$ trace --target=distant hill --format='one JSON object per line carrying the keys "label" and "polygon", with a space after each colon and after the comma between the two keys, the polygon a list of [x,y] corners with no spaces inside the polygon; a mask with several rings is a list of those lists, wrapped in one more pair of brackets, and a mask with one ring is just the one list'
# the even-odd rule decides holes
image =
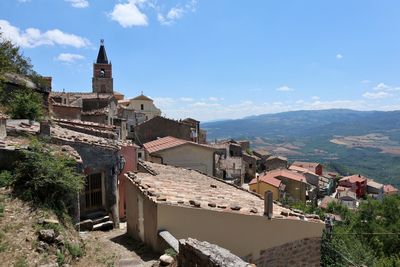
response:
{"label": "distant hill", "polygon": [[201,127],[207,130],[207,140],[232,138],[237,139],[248,139],[252,141],[252,146],[261,149],[267,150],[272,153],[286,156],[291,160],[314,160],[322,163],[345,174],[354,172],[358,172],[380,181],[394,184],[400,187],[400,111],[358,111],[343,109],[332,109],[328,110],[296,111],[246,117],[242,119],[220,121],[203,123]]}

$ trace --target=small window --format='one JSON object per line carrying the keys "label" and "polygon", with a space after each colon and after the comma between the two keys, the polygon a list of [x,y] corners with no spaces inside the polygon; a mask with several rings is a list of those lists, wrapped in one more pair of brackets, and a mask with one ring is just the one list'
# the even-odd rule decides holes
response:
{"label": "small window", "polygon": [[252,168],[253,166],[253,164],[249,164],[249,168]]}
{"label": "small window", "polygon": [[142,153],[140,152],[138,152],[138,158],[142,159],[140,158],[142,158]]}
{"label": "small window", "polygon": [[144,104],[141,104],[141,110],[144,110]]}

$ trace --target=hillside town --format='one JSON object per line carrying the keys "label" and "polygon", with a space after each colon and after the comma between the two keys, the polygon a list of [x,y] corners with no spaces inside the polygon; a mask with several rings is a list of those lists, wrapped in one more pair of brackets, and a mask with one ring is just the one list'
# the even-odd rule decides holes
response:
{"label": "hillside town", "polygon": [[[113,231],[125,224],[127,234],[133,239],[144,244],[160,254],[160,266],[320,266],[322,234],[338,221],[344,220],[339,215],[328,212],[330,206],[339,204],[356,211],[363,200],[369,198],[380,200],[385,196],[399,194],[399,190],[390,184],[382,184],[369,177],[356,173],[350,173],[345,176],[327,169],[321,162],[290,161],[281,155],[275,155],[253,147],[249,140],[207,140],[207,133],[196,118],[183,118],[178,120],[165,117],[149,96],[151,92],[145,92],[135,88],[138,96],[128,99],[114,88],[112,64],[106,52],[105,42],[101,40],[97,57],[93,65],[92,92],[81,91],[75,92],[52,90],[52,77],[44,77],[41,85],[36,84],[27,77],[16,73],[4,74],[5,92],[10,94],[25,87],[39,94],[45,114],[43,120],[14,119],[0,112],[0,169],[10,169],[21,150],[29,150],[31,137],[37,137],[51,145],[53,149],[72,158],[78,171],[85,176],[84,188],[73,201],[72,215],[77,230],[81,232],[100,231]],[[299,209],[296,205],[312,206],[326,211],[326,217]],[[167,249],[173,250],[178,256],[174,258],[163,253]]]}

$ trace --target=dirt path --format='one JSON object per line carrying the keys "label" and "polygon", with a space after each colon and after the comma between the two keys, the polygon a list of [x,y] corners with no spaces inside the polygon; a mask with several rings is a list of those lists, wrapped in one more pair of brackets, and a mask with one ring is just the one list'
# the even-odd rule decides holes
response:
{"label": "dirt path", "polygon": [[81,233],[81,238],[84,239],[86,255],[73,266],[122,266],[137,266],[150,267],[156,262],[160,255],[156,254],[150,249],[141,243],[134,240],[126,234],[126,225],[121,223],[121,229],[115,229],[111,231],[104,232],[100,231]]}

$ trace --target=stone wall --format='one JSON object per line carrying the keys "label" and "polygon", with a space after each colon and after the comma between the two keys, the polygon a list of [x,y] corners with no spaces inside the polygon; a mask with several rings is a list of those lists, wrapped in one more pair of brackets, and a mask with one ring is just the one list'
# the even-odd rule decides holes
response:
{"label": "stone wall", "polygon": [[181,139],[191,141],[191,128],[189,125],[181,123],[180,122],[158,116],[143,123],[138,125],[134,128],[135,134],[135,143],[140,145],[157,139],[158,137],[162,138],[163,137],[170,136]]}
{"label": "stone wall", "polygon": [[80,120],[81,118],[81,111],[82,111],[80,107],[71,106],[55,105],[56,104],[52,105],[52,113],[54,117],[59,118],[65,119]]}
{"label": "stone wall", "polygon": [[306,239],[299,240],[275,247],[266,250],[260,251],[260,258],[253,260],[250,255],[247,260],[254,263],[259,267],[276,266],[320,266],[321,248],[321,238],[304,238]]}
{"label": "stone wall", "polygon": [[178,265],[183,267],[188,266],[200,266],[209,267],[232,266],[239,267],[252,266],[245,262],[237,256],[231,253],[230,251],[213,244],[203,241],[199,241],[195,239],[189,238],[179,240],[179,246]]}

